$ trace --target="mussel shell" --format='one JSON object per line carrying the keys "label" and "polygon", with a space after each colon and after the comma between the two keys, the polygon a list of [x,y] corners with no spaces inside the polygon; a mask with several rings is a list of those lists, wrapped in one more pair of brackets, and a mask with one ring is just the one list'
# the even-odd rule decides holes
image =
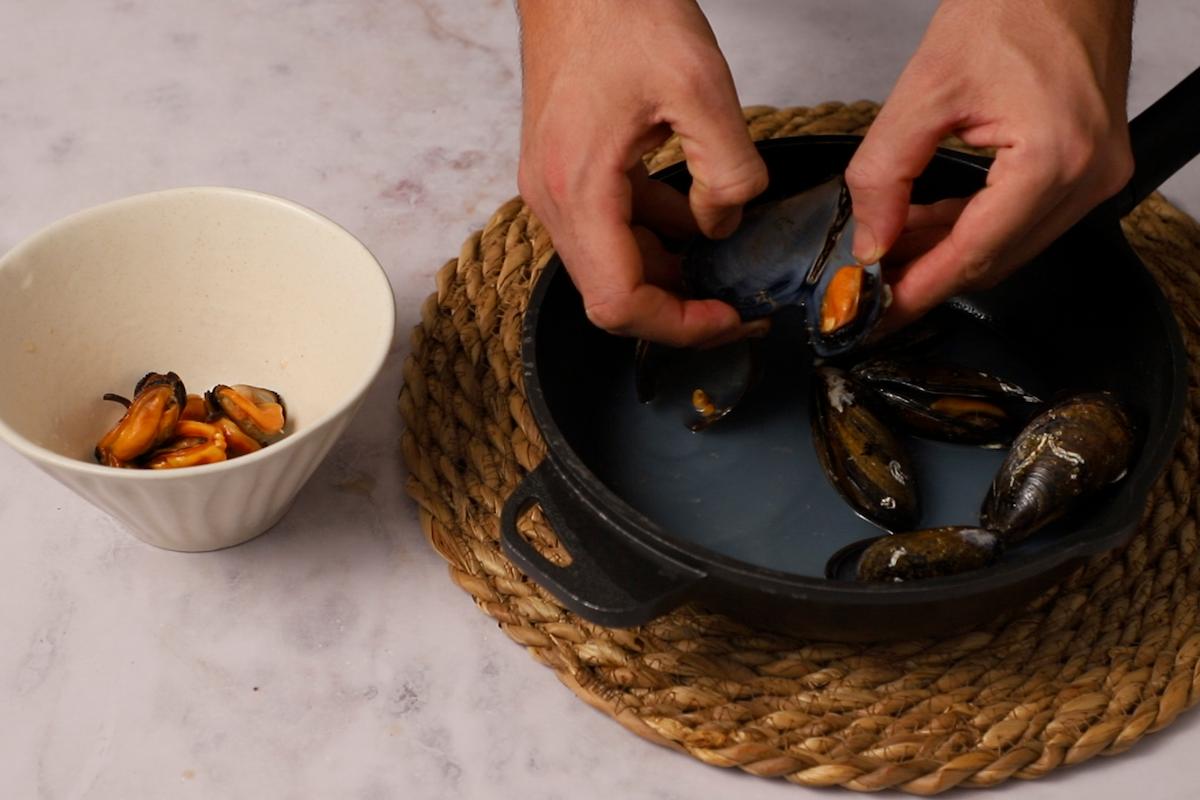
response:
{"label": "mussel shell", "polygon": [[953,575],[987,566],[1000,555],[1002,546],[1000,537],[985,529],[963,526],[947,526],[880,537],[866,546],[857,562],[856,576],[860,581],[895,583]]}
{"label": "mussel shell", "polygon": [[739,227],[731,236],[720,240],[700,239],[689,248],[683,263],[683,275],[686,287],[692,295],[719,299],[733,306],[744,319],[753,319],[770,315],[783,306],[806,304],[815,281],[809,275],[817,261],[826,250],[830,232],[843,223],[841,205],[842,181],[837,178],[781,200],[766,203],[746,209]]}
{"label": "mussel shell", "polygon": [[818,367],[814,373],[812,428],[815,453],[828,479],[857,514],[887,530],[908,530],[916,525],[920,512],[915,470],[910,456],[903,444],[871,409],[864,399],[865,390],[845,371],[831,367]]}
{"label": "mussel shell", "polygon": [[[635,347],[635,387],[639,402],[648,403],[659,398],[678,407],[683,423],[693,431],[703,430],[733,412],[757,383],[760,373],[759,342],[753,339],[744,339],[718,347],[707,349],[675,348],[640,340]],[[692,405],[692,395],[699,388],[710,398],[714,408],[709,414],[702,414]]]}
{"label": "mussel shell", "polygon": [[[980,370],[937,361],[875,359],[856,365],[852,371],[854,376],[871,388],[892,410],[897,418],[910,432],[923,437],[958,443],[997,447],[1008,445],[1017,433],[1042,406],[1041,400],[1016,384]],[[987,413],[953,412],[941,406],[977,404],[989,409]]]}
{"label": "mussel shell", "polygon": [[851,257],[847,258],[850,242],[849,233],[841,237],[835,257],[844,249],[848,252],[836,261],[831,260],[822,271],[820,281],[814,288],[806,309],[811,346],[817,355],[826,358],[838,356],[855,349],[863,344],[878,322],[885,307],[884,297],[888,289],[882,278],[880,264],[863,266],[863,275],[856,316],[848,323],[828,333],[822,333],[821,326],[825,293],[841,267],[855,265]]}
{"label": "mussel shell", "polygon": [[840,176],[781,200],[765,203],[745,210],[740,226],[730,237],[720,240],[700,239],[690,247],[683,261],[684,284],[692,296],[719,299],[733,306],[746,321],[767,316],[786,306],[806,306],[810,339],[817,353],[826,358],[859,346],[880,316],[884,295],[881,268],[877,263],[865,267],[864,283],[855,320],[830,334],[820,334],[820,306],[825,292],[838,266],[856,264],[850,252],[854,231],[849,194]]}
{"label": "mussel shell", "polygon": [[993,481],[981,511],[981,523],[1009,543],[1020,541],[1071,511],[1082,500],[1124,476],[1133,458],[1135,446],[1135,432],[1129,413],[1112,394],[1100,392],[1076,395],[1056,403],[1029,423],[1018,436]]}

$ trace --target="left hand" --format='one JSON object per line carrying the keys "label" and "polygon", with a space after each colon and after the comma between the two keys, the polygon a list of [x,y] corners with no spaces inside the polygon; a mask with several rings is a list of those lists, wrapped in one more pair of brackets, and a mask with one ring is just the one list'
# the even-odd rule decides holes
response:
{"label": "left hand", "polygon": [[[884,326],[890,329],[914,320],[953,294],[994,285],[1034,256],[1099,203],[1125,186],[1133,170],[1125,111],[1133,0],[943,0],[918,48],[846,171],[858,229],[854,245],[855,257],[868,264],[894,249],[894,256],[908,257],[893,285],[894,302]],[[954,133],[971,146],[998,148],[985,187],[968,200],[909,207],[912,181],[925,169],[942,137]]]}

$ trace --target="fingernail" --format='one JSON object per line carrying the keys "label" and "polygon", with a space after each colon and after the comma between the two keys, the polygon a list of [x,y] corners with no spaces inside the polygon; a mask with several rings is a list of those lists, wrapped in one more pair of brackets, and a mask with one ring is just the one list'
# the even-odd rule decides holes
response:
{"label": "fingernail", "polygon": [[865,224],[856,222],[852,253],[857,261],[861,264],[875,264],[882,258],[883,254],[871,229]]}

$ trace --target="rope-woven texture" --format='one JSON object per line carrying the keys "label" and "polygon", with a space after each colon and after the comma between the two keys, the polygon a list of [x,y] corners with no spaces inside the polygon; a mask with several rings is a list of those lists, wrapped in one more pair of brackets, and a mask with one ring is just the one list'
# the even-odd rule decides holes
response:
{"label": "rope-woven texture", "polygon": [[[521,389],[521,318],[533,280],[553,251],[547,234],[518,198],[506,203],[437,275],[437,290],[423,306],[421,324],[414,329],[399,402],[405,426],[401,444],[424,533],[449,564],[450,575],[502,629],[584,700],[649,740],[687,752],[706,763],[803,784],[867,791],[891,788],[928,796],[955,786],[986,787],[1126,750],[1148,733],[1159,731],[1200,698],[1200,560],[1197,556],[1200,386],[1200,226],[1155,195],[1124,221],[1126,235],[1168,294],[1182,327],[1191,361],[1188,407],[1176,456],[1152,492],[1140,530],[1126,548],[1094,560],[1022,611],[981,630],[947,639],[864,645],[799,641],[691,608],[680,609],[638,629],[612,630],[584,622],[516,569],[500,551],[498,518],[505,499],[544,451]],[[865,131],[877,106],[861,102],[789,109],[747,108],[746,115],[754,138]],[[568,558],[536,508],[523,521],[523,534],[560,560]],[[646,157],[652,171],[681,158],[676,142]]]}

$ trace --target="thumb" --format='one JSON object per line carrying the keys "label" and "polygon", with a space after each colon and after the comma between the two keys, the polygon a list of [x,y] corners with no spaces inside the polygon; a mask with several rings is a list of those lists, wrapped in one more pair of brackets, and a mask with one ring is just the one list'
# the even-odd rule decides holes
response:
{"label": "thumb", "polygon": [[933,156],[942,137],[953,126],[929,122],[930,118],[918,104],[907,105],[904,98],[894,95],[880,112],[845,171],[845,179],[851,194],[855,224],[853,254],[861,263],[875,263],[888,251],[903,231],[908,214],[913,180],[921,174]]}

